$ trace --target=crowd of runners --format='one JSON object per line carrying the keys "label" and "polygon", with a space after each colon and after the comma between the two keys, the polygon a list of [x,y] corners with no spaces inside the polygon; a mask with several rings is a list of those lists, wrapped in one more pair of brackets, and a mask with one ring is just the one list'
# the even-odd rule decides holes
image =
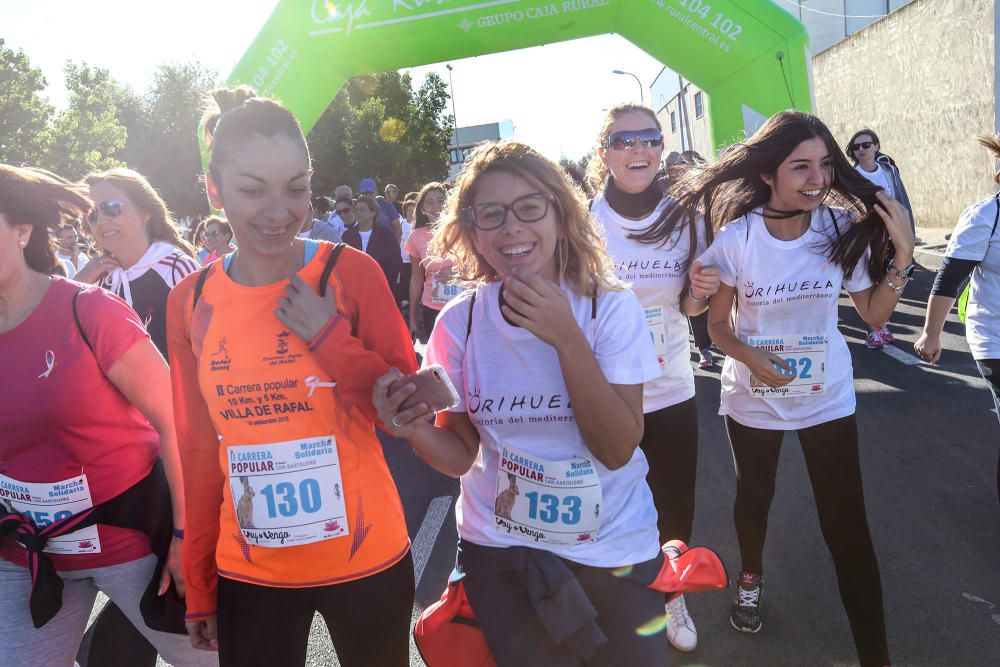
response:
{"label": "crowd of runners", "polygon": [[[607,111],[587,173],[575,176],[522,142],[487,142],[474,150],[454,184],[431,182],[408,194],[369,179],[322,197],[310,190],[310,151],[296,119],[285,107],[245,89],[214,91],[205,123],[210,156],[204,180],[215,216],[194,223],[185,239],[160,196],[140,173],[119,168],[72,182],[39,169],[0,165],[0,353],[5,371],[0,457],[0,665],[73,666],[98,590],[112,600],[95,622],[91,665],[154,665],[157,653],[172,665],[303,665],[313,616],[322,613],[341,665],[407,666],[415,578],[403,508],[378,437],[378,429],[405,440],[431,468],[460,480],[456,566],[441,603],[466,610],[464,621],[499,666],[668,665],[670,647],[691,652],[699,639],[682,591],[655,583],[693,539],[699,433],[689,332],[705,368],[721,353],[721,408],[735,464],[734,520],[740,553],[729,621],[738,632],[758,633],[765,623],[763,550],[783,433],[797,432],[861,666],[889,665],[880,574],[865,511],[851,355],[838,326],[838,300],[845,289],[869,330],[869,348],[893,343],[888,323],[914,269],[915,225],[900,174],[870,128],[857,131],[843,149],[819,118],[793,110],[774,114],[754,135],[707,160],[694,153],[665,155],[662,130],[651,108],[626,103]],[[944,320],[970,277],[966,323],[970,349],[1000,406],[1000,258],[990,255],[1000,209],[994,196],[963,213],[933,288],[917,354],[936,363]],[[447,664],[461,664],[465,646],[458,642]],[[1000,136],[982,142],[999,157]]]}

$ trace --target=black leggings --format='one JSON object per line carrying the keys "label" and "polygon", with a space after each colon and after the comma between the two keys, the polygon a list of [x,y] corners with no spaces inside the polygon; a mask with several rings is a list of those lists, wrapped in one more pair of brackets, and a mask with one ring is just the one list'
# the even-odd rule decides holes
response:
{"label": "black leggings", "polygon": [[220,667],[294,667],[305,663],[310,628],[316,611],[323,616],[340,663],[345,667],[409,667],[409,628],[414,598],[414,578],[412,556],[408,554],[400,562],[381,572],[359,580],[327,586],[295,589],[258,586],[220,577],[218,585],[218,631]]}
{"label": "black leggings", "polygon": [[[988,382],[999,418],[1000,416],[1000,359],[988,359],[986,360],[976,360],[977,366],[983,378]],[[998,500],[1000,500],[1000,460],[998,460],[997,477],[997,488]]]}
{"label": "black leggings", "polygon": [[712,341],[708,331],[708,314],[707,311],[699,315],[688,317],[694,340],[694,344],[699,351],[707,349],[712,346]]}
{"label": "black leggings", "polygon": [[[859,458],[856,417],[852,415],[797,431],[804,455],[817,507],[821,530],[834,562],[840,593],[848,618],[862,667],[889,664],[879,569],[867,523]],[[743,570],[763,574],[762,555],[767,525],[768,512],[774,495],[776,471],[784,432],[747,427],[727,416],[726,423],[736,466],[737,486],[734,514]]]}
{"label": "black leggings", "polygon": [[661,544],[672,539],[680,539],[686,543],[690,543],[694,514],[698,440],[697,410],[694,397],[688,400],[644,415],[644,434],[640,446],[646,457],[649,468],[646,481],[651,489],[658,517],[657,522]]}

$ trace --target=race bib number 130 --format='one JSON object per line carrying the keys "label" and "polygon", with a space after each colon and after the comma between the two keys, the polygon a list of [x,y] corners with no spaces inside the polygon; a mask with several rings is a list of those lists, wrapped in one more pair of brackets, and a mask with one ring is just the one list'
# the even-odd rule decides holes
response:
{"label": "race bib number 130", "polygon": [[335,439],[332,435],[263,445],[231,446],[227,448],[229,483],[237,520],[244,538],[252,545],[267,547],[283,547],[305,544],[348,535],[342,476]]}

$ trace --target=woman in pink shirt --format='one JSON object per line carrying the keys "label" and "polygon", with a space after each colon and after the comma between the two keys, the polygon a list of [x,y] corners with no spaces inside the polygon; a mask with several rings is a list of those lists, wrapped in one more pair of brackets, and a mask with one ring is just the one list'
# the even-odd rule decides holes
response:
{"label": "woman in pink shirt", "polygon": [[439,312],[447,302],[461,291],[456,285],[450,284],[452,260],[431,255],[428,248],[436,224],[446,201],[446,193],[442,183],[432,182],[422,188],[416,200],[415,223],[404,249],[410,257],[412,270],[410,280],[410,309],[409,326],[411,335],[415,340],[419,335],[424,341],[430,335]]}
{"label": "woman in pink shirt", "polygon": [[[57,262],[48,235],[67,216],[84,216],[92,207],[84,186],[72,185],[48,172],[0,165],[0,356],[5,375],[0,394],[0,570],[0,665],[72,665],[99,589],[103,590],[168,661],[175,665],[213,665],[216,656],[193,651],[185,635],[152,630],[144,623],[147,596],[170,594],[183,597],[180,530],[170,539],[169,515],[172,509],[174,526],[183,527],[184,510],[181,493],[170,495],[166,485],[179,489],[182,481],[174,431],[168,368],[134,312],[124,301],[104,290],[48,275]],[[150,551],[153,537],[161,547],[162,561]],[[164,510],[151,518],[145,510],[157,506]],[[132,503],[114,502],[125,493]],[[121,527],[126,519],[137,529]],[[159,565],[163,574],[154,581]]]}

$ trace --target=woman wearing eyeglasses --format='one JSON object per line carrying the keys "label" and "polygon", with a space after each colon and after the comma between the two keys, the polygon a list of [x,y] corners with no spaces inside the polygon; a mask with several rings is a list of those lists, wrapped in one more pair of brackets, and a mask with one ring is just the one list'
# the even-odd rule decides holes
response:
{"label": "woman wearing eyeglasses", "polygon": [[157,348],[166,358],[166,305],[168,293],[177,282],[198,268],[194,250],[180,235],[163,200],[149,182],[137,172],[127,169],[115,169],[104,172],[91,174],[84,179],[95,206],[87,218],[91,233],[105,254],[92,261],[77,274],[76,280],[101,286],[121,297],[135,310]]}
{"label": "woman wearing eyeglasses", "polygon": [[644,455],[637,446],[642,437],[642,384],[660,374],[636,297],[613,277],[611,262],[579,192],[558,166],[522,143],[507,141],[478,146],[461,174],[431,249],[455,256],[455,270],[473,286],[442,309],[427,347],[427,363],[441,363],[458,391],[461,403],[430,424],[426,404],[400,409],[414,385],[389,389],[401,374],[393,369],[375,383],[374,402],[380,418],[397,437],[404,437],[433,468],[461,480],[461,493],[456,510],[460,543],[457,567],[464,575],[464,589],[498,667],[659,666],[668,662],[662,627],[663,597],[628,576],[662,560],[651,493],[643,482],[647,469]]}
{"label": "woman wearing eyeglasses", "polygon": [[[855,165],[855,170],[873,183],[881,187],[891,197],[902,204],[908,212],[911,229],[915,235],[915,221],[908,196],[900,176],[899,170],[889,157],[881,153],[879,140],[874,131],[865,128],[855,133],[847,144],[845,152]],[[880,349],[886,344],[893,344],[895,340],[886,323],[866,323],[869,330],[865,345],[870,349]]]}
{"label": "woman wearing eyeglasses", "polygon": [[209,252],[204,259],[202,263],[206,265],[219,258],[232,252],[235,248],[232,244],[233,234],[231,226],[219,217],[213,216],[205,221],[205,229],[204,233],[205,245]]}
{"label": "woman wearing eyeglasses", "polygon": [[[590,208],[606,239],[608,252],[614,259],[618,278],[631,285],[643,308],[647,327],[662,375],[643,386],[644,434],[640,446],[650,466],[647,480],[656,503],[660,543],[675,539],[690,542],[694,515],[698,428],[694,378],[689,352],[687,317],[704,312],[711,296],[720,287],[718,270],[692,262],[706,247],[706,232],[702,217],[679,218],[662,243],[652,244],[645,240],[640,230],[659,225],[676,201],[665,195],[657,175],[663,152],[663,135],[653,110],[636,104],[623,104],[610,109],[598,135],[596,151],[588,167],[588,179],[598,194]],[[666,605],[670,620],[667,630],[668,641],[679,650],[690,651],[697,646],[697,634],[682,595]]]}

